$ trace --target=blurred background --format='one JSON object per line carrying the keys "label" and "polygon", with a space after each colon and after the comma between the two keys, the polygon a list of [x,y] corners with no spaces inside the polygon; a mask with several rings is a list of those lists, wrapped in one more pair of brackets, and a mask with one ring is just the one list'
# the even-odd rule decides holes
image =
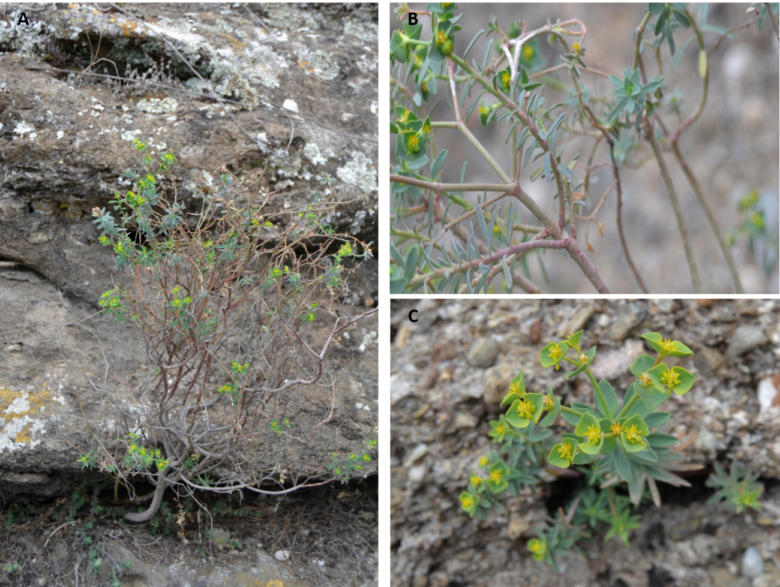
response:
{"label": "blurred background", "polygon": [[[746,292],[774,293],[778,292],[778,41],[768,19],[760,32],[757,23],[724,40],[709,58],[709,95],[702,117],[682,134],[680,149],[699,181],[724,234],[734,235],[732,252]],[[636,167],[622,169],[623,221],[630,252],[651,293],[689,293],[693,288],[669,196],[649,147],[645,142],[630,160]],[[647,4],[459,4],[456,13],[465,15],[457,23],[464,28],[456,36],[455,52],[461,56],[479,29],[487,29],[488,19],[494,15],[505,32],[513,22],[525,20],[527,32],[545,25],[548,20],[579,18],[587,27],[584,62],[590,67],[620,75],[632,64],[634,31],[642,19]],[[727,293],[734,291],[727,265],[696,197],[671,151],[663,153],[683,209],[704,292]],[[605,234],[601,237],[596,223],[578,222],[578,239],[584,251],[587,242],[594,248],[589,256],[616,294],[640,292],[622,252],[616,222],[616,195],[613,190],[597,215]],[[665,77],[665,101],[675,95],[683,118],[691,113],[700,99],[702,86],[698,71],[698,47],[695,41],[683,46],[693,31],[681,28],[675,32],[676,53],[673,58],[666,43],[661,51]],[[562,293],[593,292],[593,288],[565,252],[545,251],[543,271],[536,254],[530,259],[531,280],[544,291]],[[441,175],[446,182],[458,182],[463,161],[468,161],[467,182],[495,182],[496,174],[456,130],[439,129],[435,134],[438,148],[450,150]],[[506,171],[510,170],[510,153],[504,142],[508,127],[505,121],[484,128],[475,109],[468,126]],[[750,4],[710,4],[706,24],[726,30],[756,18],[755,13],[745,13]],[[554,183],[528,179],[539,164],[531,162],[521,175],[521,187],[548,210],[554,211]],[[593,170],[584,215],[590,214],[613,179],[610,167]],[[431,120],[454,120],[443,81],[439,81],[438,94],[422,105],[426,113],[438,101]],[[559,142],[565,163],[581,152],[580,164],[586,162],[594,139],[578,138]],[[560,64],[561,45],[551,46],[542,38],[533,61],[536,70]],[[615,88],[608,80],[585,72],[580,82],[596,96],[612,96]],[[483,33],[467,57],[481,64],[488,37]],[[547,86],[540,87],[548,107],[565,99],[566,95]],[[648,46],[642,53],[648,77],[657,76],[655,57]],[[678,119],[668,104],[660,114],[668,128],[674,128]],[[719,32],[703,32],[708,51],[723,34]],[[602,140],[593,163],[608,161],[609,152]],[[563,70],[549,76],[571,88],[571,76]],[[430,38],[428,18],[423,16],[423,41]],[[523,209],[520,223],[536,223],[530,213]],[[746,235],[745,229],[755,233],[762,222],[765,234]],[[656,38],[650,27],[643,38],[651,42]],[[578,165],[574,175],[582,180],[585,171]],[[409,4],[411,10],[425,10],[424,4]],[[702,5],[688,4],[690,11],[697,7],[698,23]],[[479,95],[478,89],[466,101],[466,107]],[[401,24],[393,17],[389,33]],[[395,135],[391,135],[391,154],[395,148]],[[498,201],[501,211],[510,199]],[[576,111],[566,105],[567,118]],[[476,202],[477,193],[470,193],[469,200]]]}

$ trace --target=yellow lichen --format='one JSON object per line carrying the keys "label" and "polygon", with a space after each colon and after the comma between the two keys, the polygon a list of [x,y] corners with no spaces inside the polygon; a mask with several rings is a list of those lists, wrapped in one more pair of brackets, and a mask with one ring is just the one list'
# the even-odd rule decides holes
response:
{"label": "yellow lichen", "polygon": [[[0,417],[7,423],[14,419],[20,418],[31,415],[38,414],[50,395],[51,392],[47,390],[45,381],[41,387],[40,391],[22,392],[24,391],[13,391],[7,387],[0,387]],[[19,405],[15,405],[16,400],[20,400]],[[21,411],[20,407],[27,407]],[[23,404],[26,400],[27,405]]]}

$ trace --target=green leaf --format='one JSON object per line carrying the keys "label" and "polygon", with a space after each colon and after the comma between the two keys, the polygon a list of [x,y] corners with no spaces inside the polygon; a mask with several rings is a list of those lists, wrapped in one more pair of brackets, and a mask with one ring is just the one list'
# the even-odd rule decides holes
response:
{"label": "green leaf", "polygon": [[694,354],[689,348],[677,340],[671,341],[674,350],[666,351],[663,344],[664,340],[660,334],[656,332],[643,334],[642,336],[659,355],[664,356],[674,356],[678,357],[691,356]]}
{"label": "green leaf", "polygon": [[686,28],[691,28],[691,22],[686,13],[682,10],[676,7],[672,7],[672,14],[679,23]]}
{"label": "green leaf", "polygon": [[584,331],[582,330],[572,334],[564,341],[569,346],[573,348],[578,346],[581,338]]}
{"label": "green leaf", "polygon": [[406,257],[404,261],[404,279],[406,280],[407,284],[414,276],[418,259],[418,254],[417,247],[413,245],[407,253]]}
{"label": "green leaf", "polygon": [[654,386],[645,387],[640,381],[636,381],[633,385],[634,390],[640,397],[649,411],[653,411],[669,398],[668,395]]}
{"label": "green leaf", "polygon": [[487,44],[485,48],[482,66],[480,70],[484,72],[490,53],[490,49],[491,49],[493,43],[493,39],[490,39]]}
{"label": "green leaf", "polygon": [[551,159],[550,154],[548,151],[544,156],[544,171],[545,177],[548,182],[552,181],[553,177],[551,169]]}
{"label": "green leaf", "polygon": [[406,165],[406,169],[409,171],[413,171],[421,168],[425,166],[429,163],[429,158],[424,155],[413,161],[408,162]]}
{"label": "green leaf", "polygon": [[621,450],[614,450],[614,460],[618,475],[625,481],[631,481],[632,477],[631,467],[628,461],[625,453]]}
{"label": "green leaf", "polygon": [[676,444],[679,440],[676,436],[664,434],[654,433],[647,436],[648,441],[652,447],[664,448],[672,446]]}
{"label": "green leaf", "polygon": [[658,457],[654,450],[647,445],[643,450],[629,454],[630,459],[635,459],[639,460],[643,464],[653,464],[658,462]]}
{"label": "green leaf", "polygon": [[618,401],[616,393],[610,383],[604,379],[599,382],[599,386],[607,406],[603,405],[597,393],[596,396],[596,404],[599,412],[610,420],[614,418],[617,412],[618,405]]}
{"label": "green leaf", "polygon": [[[542,427],[547,427],[552,426],[555,421],[557,417],[561,412],[561,404],[559,398],[553,396],[554,406],[553,410],[549,412],[539,424]],[[551,396],[553,391],[548,387]]]}
{"label": "green leaf", "polygon": [[670,414],[666,412],[653,412],[644,418],[647,425],[650,430],[652,430],[664,424],[669,418]]}
{"label": "green leaf", "polygon": [[506,261],[505,255],[502,259],[502,268],[504,276],[506,286],[508,291],[512,289],[513,283],[513,278]]}
{"label": "green leaf", "polygon": [[631,368],[631,373],[637,377],[641,377],[643,373],[644,373],[652,369],[655,362],[653,358],[648,355],[643,354],[638,357],[635,361]]}
{"label": "green leaf", "polygon": [[542,414],[544,394],[532,393],[527,393],[523,399],[534,407],[533,414],[533,421],[537,424]]}
{"label": "green leaf", "polygon": [[469,52],[473,46],[480,36],[484,33],[484,29],[481,29],[474,37],[463,54],[462,57],[463,60],[466,61],[466,57]]}
{"label": "green leaf", "polygon": [[438,155],[434,161],[431,167],[431,179],[436,182],[436,177],[443,165],[446,157],[448,153],[448,150],[442,150]]}

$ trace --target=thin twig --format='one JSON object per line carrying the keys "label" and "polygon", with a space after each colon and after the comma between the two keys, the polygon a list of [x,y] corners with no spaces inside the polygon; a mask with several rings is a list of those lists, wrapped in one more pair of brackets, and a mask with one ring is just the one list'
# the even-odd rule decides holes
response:
{"label": "thin twig", "polygon": [[763,3],[767,10],[769,14],[772,25],[779,42],[780,42],[780,29],[776,20],[775,16],[773,12],[771,3]]}
{"label": "thin twig", "polygon": [[700,294],[701,288],[697,267],[685,225],[677,194],[671,179],[660,148],[654,136],[654,131],[648,122],[644,122],[644,126],[645,136],[650,144],[660,169],[673,209],[677,222],[680,235],[683,242],[685,252],[695,292]]}
{"label": "thin twig", "polygon": [[608,137],[609,144],[614,176],[615,176],[617,199],[617,209],[616,213],[618,230],[621,243],[626,259],[639,286],[645,294],[649,293],[647,288],[633,261],[629,252],[624,233],[622,221],[622,189],[619,171],[614,154],[614,142]]}

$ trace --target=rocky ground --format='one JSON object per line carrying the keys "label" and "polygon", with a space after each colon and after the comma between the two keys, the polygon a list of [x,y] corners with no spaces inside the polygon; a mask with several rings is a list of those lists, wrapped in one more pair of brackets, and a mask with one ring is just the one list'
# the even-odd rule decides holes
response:
{"label": "rocky ground", "polygon": [[[780,372],[776,366],[780,352],[780,303],[760,300],[540,301],[488,301],[395,301],[392,314],[392,518],[393,586],[499,585],[639,587],[780,585]],[[527,497],[508,500],[506,515],[492,511],[486,520],[472,520],[461,510],[457,495],[467,487],[469,473],[477,468],[477,459],[491,449],[489,421],[505,411],[498,407],[512,377],[523,369],[528,391],[540,391],[548,384],[567,401],[593,402],[588,383],[567,382],[561,373],[539,367],[538,356],[543,344],[582,328],[584,346],[599,345],[593,373],[612,382],[619,395],[634,380],[628,369],[644,347],[640,334],[654,330],[692,347],[696,357],[678,363],[696,375],[695,387],[684,396],[673,397],[667,411],[673,413],[665,432],[680,437],[679,449],[686,463],[701,463],[701,472],[687,476],[693,488],[662,489],[663,507],[642,506],[642,528],[631,533],[630,548],[615,540],[604,543],[601,535],[583,545],[583,554],[563,557],[562,575],[532,560],[525,544],[556,501]],[[705,504],[713,490],[703,486],[714,462],[739,463],[760,474],[766,487],[763,510],[735,515],[724,504]],[[743,570],[747,549],[753,545],[760,555]],[[418,308],[417,323],[409,322],[408,312]]]}

